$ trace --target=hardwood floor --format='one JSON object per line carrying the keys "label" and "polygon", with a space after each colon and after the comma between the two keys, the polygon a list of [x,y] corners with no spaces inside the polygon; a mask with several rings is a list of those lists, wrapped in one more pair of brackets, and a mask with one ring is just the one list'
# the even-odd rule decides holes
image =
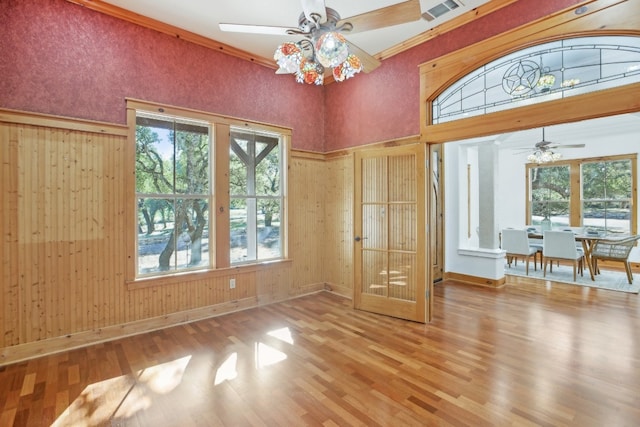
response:
{"label": "hardwood floor", "polygon": [[640,426],[640,296],[560,284],[510,284],[498,290],[446,282],[436,286],[435,319],[431,324],[423,325],[352,310],[350,301],[328,293],[323,293],[54,355],[0,368],[0,426],[82,425],[151,426],[349,426],[410,426],[414,425],[463,426]]}

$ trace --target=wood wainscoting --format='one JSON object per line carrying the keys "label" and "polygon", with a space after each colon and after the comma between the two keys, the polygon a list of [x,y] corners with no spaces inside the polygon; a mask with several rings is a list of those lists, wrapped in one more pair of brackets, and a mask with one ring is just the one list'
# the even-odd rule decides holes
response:
{"label": "wood wainscoting", "polygon": [[[291,152],[288,194],[290,234],[288,244],[290,256],[286,261],[212,271],[205,274],[191,274],[182,279],[162,282],[127,283],[124,275],[127,267],[125,205],[136,201],[127,199],[126,187],[134,184],[125,176],[126,150],[128,128],[124,126],[8,110],[0,111],[0,251],[0,365],[36,356],[185,322],[222,313],[261,305],[319,291],[325,288],[324,265],[336,264],[334,255],[322,262],[325,252],[325,182],[328,175],[320,156]],[[228,289],[231,276],[237,279],[236,289]]]}

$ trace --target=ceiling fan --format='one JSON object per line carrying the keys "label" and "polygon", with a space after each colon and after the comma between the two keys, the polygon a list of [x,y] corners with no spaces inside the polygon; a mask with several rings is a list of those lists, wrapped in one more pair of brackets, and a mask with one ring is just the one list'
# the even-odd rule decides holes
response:
{"label": "ceiling fan", "polygon": [[[542,131],[542,140],[536,143],[533,148],[533,152],[527,156],[527,161],[534,163],[546,163],[558,160],[562,157],[561,153],[553,151],[554,149],[573,148],[584,148],[586,144],[562,144],[554,143],[545,139],[545,129],[543,126]],[[531,149],[527,149],[519,152],[526,152]]]}
{"label": "ceiling fan", "polygon": [[298,82],[322,84],[325,72],[331,69],[335,80],[342,81],[361,71],[370,72],[381,65],[379,60],[347,40],[344,35],[367,31],[415,21],[421,18],[420,0],[410,0],[343,19],[336,10],[326,7],[325,0],[301,0],[302,10],[296,27],[284,27],[244,24],[219,23],[219,27],[223,31],[278,35],[295,35],[304,37],[302,41],[284,43],[277,47],[274,57],[279,67],[277,74],[295,74]]}

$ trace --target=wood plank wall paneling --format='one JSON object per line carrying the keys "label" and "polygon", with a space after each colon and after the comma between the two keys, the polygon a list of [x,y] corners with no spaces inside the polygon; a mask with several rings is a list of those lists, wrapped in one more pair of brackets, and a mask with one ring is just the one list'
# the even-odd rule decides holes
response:
{"label": "wood plank wall paneling", "polygon": [[[302,283],[304,282],[292,279],[293,272],[292,269],[279,268],[265,268],[257,271],[254,279],[257,289],[258,301],[258,305],[263,305],[285,300],[289,298],[293,295],[301,294],[300,287],[296,287],[296,283]],[[308,292],[313,292],[321,287],[315,283]],[[290,290],[289,284],[292,285]]]}
{"label": "wood plank wall paneling", "polygon": [[108,312],[107,295],[114,289],[103,285],[113,281],[122,262],[117,255],[119,251],[114,246],[118,241],[113,230],[121,227],[123,199],[116,199],[124,182],[117,172],[121,167],[122,136],[16,124],[3,124],[2,157],[3,176],[9,177],[2,180],[3,206],[2,237],[3,254],[12,254],[3,258],[2,307],[5,314],[2,324],[4,346],[40,340],[102,326],[115,318]]}
{"label": "wood plank wall paneling", "polygon": [[[158,286],[128,286],[125,281],[126,257],[126,227],[125,214],[127,178],[123,174],[128,131],[71,119],[2,110],[0,114],[0,237],[0,365],[40,355],[273,302],[324,289],[326,281],[334,282],[336,292],[351,296],[351,256],[352,164],[349,155],[324,162],[324,156],[295,153],[291,156],[289,187],[290,225],[289,247],[292,261],[234,269],[204,278]],[[227,283],[232,276],[237,280],[236,289],[230,290]],[[332,224],[326,227],[325,214]]]}
{"label": "wood plank wall paneling", "polygon": [[352,154],[328,159],[324,164],[324,168],[321,172],[324,179],[324,191],[326,195],[325,206],[325,231],[322,238],[323,242],[322,264],[324,265],[324,276],[328,289],[349,298],[353,298],[353,242],[354,236],[353,221],[354,167]]}
{"label": "wood plank wall paneling", "polygon": [[289,254],[294,261],[294,273],[295,281],[291,290],[292,295],[306,293],[305,286],[311,286],[315,290],[324,289],[323,268],[321,260],[323,240],[322,238],[325,234],[325,198],[323,188],[324,182],[329,174],[324,167],[324,162],[307,156],[298,156],[294,154],[291,158],[289,168],[290,198],[294,201],[288,205],[290,209],[289,220],[289,232],[291,237],[290,241]]}

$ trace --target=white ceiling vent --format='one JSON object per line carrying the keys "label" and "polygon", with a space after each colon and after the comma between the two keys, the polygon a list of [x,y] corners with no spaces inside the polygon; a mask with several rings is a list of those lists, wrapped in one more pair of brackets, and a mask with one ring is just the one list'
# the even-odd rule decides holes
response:
{"label": "white ceiling vent", "polygon": [[422,13],[422,17],[427,21],[431,21],[461,6],[458,1],[452,0],[446,0],[437,4],[426,11],[427,12]]}

